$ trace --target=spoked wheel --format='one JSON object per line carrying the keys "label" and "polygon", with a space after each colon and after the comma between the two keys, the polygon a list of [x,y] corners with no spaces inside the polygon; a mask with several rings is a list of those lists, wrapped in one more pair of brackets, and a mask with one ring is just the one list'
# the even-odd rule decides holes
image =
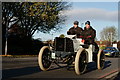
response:
{"label": "spoked wheel", "polygon": [[105,64],[105,56],[103,52],[103,50],[100,50],[97,57],[97,68],[99,69],[103,69]]}
{"label": "spoked wheel", "polygon": [[39,53],[38,59],[38,63],[41,70],[45,71],[49,69],[51,65],[52,60],[51,62],[51,56],[50,47],[46,46],[45,46],[43,47],[42,47]]}
{"label": "spoked wheel", "polygon": [[87,68],[87,63],[88,55],[87,51],[83,48],[79,49],[79,50],[76,55],[75,60],[75,71],[77,75],[83,74],[86,70]]}

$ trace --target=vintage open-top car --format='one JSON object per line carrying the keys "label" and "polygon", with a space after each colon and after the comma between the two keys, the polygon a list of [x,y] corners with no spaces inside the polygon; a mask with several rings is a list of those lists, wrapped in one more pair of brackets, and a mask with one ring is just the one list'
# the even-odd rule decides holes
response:
{"label": "vintage open-top car", "polygon": [[103,53],[103,50],[99,50],[98,54],[97,55],[97,60],[95,61],[93,59],[93,53],[95,50],[95,49],[94,45],[90,44],[92,45],[85,44],[83,43],[81,38],[77,38],[76,35],[68,35],[62,38],[60,37],[56,37],[54,40],[54,45],[44,46],[41,48],[39,53],[38,60],[39,65],[41,70],[45,71],[49,69],[51,65],[51,63],[54,63],[58,65],[59,67],[59,63],[67,64],[68,66],[72,64],[74,64],[75,71],[77,75],[84,73],[86,71],[87,65],[87,64],[91,62],[96,62],[97,64],[97,68],[99,69],[103,69],[104,67],[105,57]]}

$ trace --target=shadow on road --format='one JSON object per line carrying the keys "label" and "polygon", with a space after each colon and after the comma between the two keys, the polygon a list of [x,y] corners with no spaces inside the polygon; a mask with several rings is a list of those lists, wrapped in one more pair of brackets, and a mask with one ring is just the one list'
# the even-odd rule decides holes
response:
{"label": "shadow on road", "polygon": [[[94,62],[90,63],[89,62],[88,67],[86,73],[93,71],[97,69],[97,64]],[[111,66],[111,61],[105,61],[105,64],[104,69],[105,69],[110,66]]]}
{"label": "shadow on road", "polygon": [[[2,70],[2,79],[6,79],[19,76],[27,75],[37,73],[42,71],[40,70],[39,66],[35,66],[33,67],[27,67],[14,69],[10,69]],[[97,69],[97,67],[95,62],[88,64],[88,69],[87,67],[88,71],[87,69],[86,73],[93,71]],[[66,68],[68,66],[64,66],[60,67],[55,67],[48,70],[49,71],[58,69],[62,68]],[[110,61],[106,61],[105,64],[105,68],[104,69],[110,66],[111,64],[111,62]],[[74,68],[73,69],[74,71]]]}
{"label": "shadow on road", "polygon": [[[14,69],[10,69],[2,70],[2,79],[6,79],[14,77],[26,75],[33,74],[38,72],[42,72],[41,71],[39,67],[40,66],[35,66],[33,67],[27,67]],[[67,67],[65,66],[61,66],[63,67],[55,67],[48,70],[49,71],[58,69]]]}
{"label": "shadow on road", "polygon": [[[92,63],[88,63],[87,70],[85,73],[88,73],[97,69],[97,64],[94,62],[90,62]],[[111,61],[105,61],[104,69],[102,70],[106,69],[106,68],[111,66]],[[62,66],[64,67],[51,68],[49,71],[62,68],[66,68],[67,70],[67,66]],[[71,68],[70,66],[68,70],[70,71],[74,71],[74,66],[71,66]]]}
{"label": "shadow on road", "polygon": [[48,71],[59,69],[68,67],[66,66],[62,66],[60,67],[50,68]]}
{"label": "shadow on road", "polygon": [[110,66],[111,66],[111,61],[107,61],[106,60],[104,69]]}
{"label": "shadow on road", "polygon": [[20,76],[25,75],[36,73],[41,71],[39,67],[37,66],[33,66],[35,67],[27,67],[15,69],[12,69],[2,70],[2,79],[8,79],[8,78]]}

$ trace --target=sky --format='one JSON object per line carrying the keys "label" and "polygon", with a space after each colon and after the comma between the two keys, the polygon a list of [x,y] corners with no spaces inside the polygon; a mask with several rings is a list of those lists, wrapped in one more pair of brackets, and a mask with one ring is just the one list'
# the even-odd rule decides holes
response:
{"label": "sky", "polygon": [[35,36],[32,38],[38,39],[36,38],[41,38],[42,41],[47,40],[53,39],[61,34],[63,34],[68,35],[66,34],[69,29],[69,28],[73,27],[73,22],[77,20],[78,22],[79,20],[79,26],[83,28],[84,28],[85,25],[83,24],[82,26],[81,23],[84,23],[89,20],[91,22],[91,26],[96,30],[97,34],[96,36],[99,41],[100,39],[100,33],[105,27],[110,26],[116,26],[114,27],[118,28],[118,2],[71,2],[72,6],[70,9],[63,12],[64,13],[62,14],[67,16],[67,19],[64,25],[60,25],[63,27],[61,31],[53,32],[54,35],[46,34],[39,32],[40,33],[36,33],[32,36]]}

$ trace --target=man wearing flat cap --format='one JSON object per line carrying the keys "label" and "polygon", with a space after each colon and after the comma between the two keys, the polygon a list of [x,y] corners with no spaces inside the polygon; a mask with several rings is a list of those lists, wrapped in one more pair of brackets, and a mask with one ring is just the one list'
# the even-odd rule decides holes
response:
{"label": "man wearing flat cap", "polygon": [[83,29],[77,25],[79,25],[79,22],[77,21],[76,20],[73,24],[75,25],[68,30],[70,31],[67,31],[67,34],[70,35],[77,35],[78,39],[79,38],[83,31]]}

